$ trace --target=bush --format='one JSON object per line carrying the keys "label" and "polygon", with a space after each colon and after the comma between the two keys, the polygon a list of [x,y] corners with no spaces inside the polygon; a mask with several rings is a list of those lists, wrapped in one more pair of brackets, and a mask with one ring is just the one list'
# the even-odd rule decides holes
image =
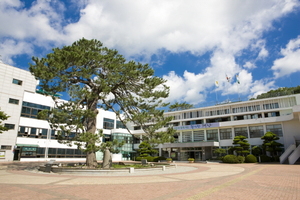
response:
{"label": "bush", "polygon": [[245,157],[243,156],[237,156],[237,158],[239,162],[240,163],[244,163],[245,161]]}
{"label": "bush", "polygon": [[228,155],[224,156],[224,157],[222,161],[225,163],[239,163],[238,157],[234,155]]}
{"label": "bush", "polygon": [[144,157],[137,157],[136,156],[135,161],[142,161],[140,160],[145,158]]}
{"label": "bush", "polygon": [[262,155],[260,156],[261,162],[271,162],[271,157],[265,155]]}
{"label": "bush", "polygon": [[250,154],[246,156],[245,161],[247,163],[256,163],[257,161],[257,159],[254,155]]}
{"label": "bush", "polygon": [[161,160],[166,160],[166,158],[161,156],[156,156],[158,157],[154,157],[153,161],[156,162],[160,161]]}
{"label": "bush", "polygon": [[149,162],[158,162],[160,160],[167,160],[165,159],[167,158],[158,156],[152,157],[153,156],[149,156],[145,157],[136,157],[135,160],[138,161],[142,161],[140,160],[145,159]]}

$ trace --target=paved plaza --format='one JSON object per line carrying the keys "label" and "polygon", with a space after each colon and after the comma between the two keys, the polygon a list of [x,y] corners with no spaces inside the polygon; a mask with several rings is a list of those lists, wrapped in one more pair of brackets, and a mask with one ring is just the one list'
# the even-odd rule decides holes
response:
{"label": "paved plaza", "polygon": [[0,199],[11,200],[17,199],[24,200],[30,199],[31,200],[39,199],[48,200],[85,200],[89,199],[112,200],[136,200],[182,200],[206,199],[217,200],[238,200],[242,199],[257,200],[280,199],[284,200],[295,199],[300,199],[300,165],[262,164],[246,164],[200,163],[176,163],[177,167],[169,168],[164,171],[160,170],[148,171],[136,171],[132,174],[123,172],[118,174],[84,175],[72,175],[49,173],[43,173],[33,169],[38,163],[28,163],[12,162],[10,163],[0,163]]}

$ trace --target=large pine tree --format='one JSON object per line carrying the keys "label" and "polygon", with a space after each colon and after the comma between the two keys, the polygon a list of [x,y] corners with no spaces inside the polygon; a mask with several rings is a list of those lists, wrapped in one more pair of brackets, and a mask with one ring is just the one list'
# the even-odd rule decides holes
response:
{"label": "large pine tree", "polygon": [[[173,128],[163,132],[156,131],[172,119],[163,117],[163,111],[156,108],[167,106],[161,101],[168,96],[169,88],[165,85],[165,81],[161,78],[154,76],[154,70],[146,64],[137,63],[133,61],[126,61],[124,57],[115,50],[103,47],[101,42],[95,39],[89,40],[83,38],[75,42],[70,46],[65,46],[61,48],[56,48],[44,58],[33,57],[34,64],[30,64],[30,71],[40,82],[40,86],[47,94],[51,94],[56,103],[56,108],[41,114],[42,118],[49,120],[53,128],[59,130],[61,137],[60,139],[69,138],[68,142],[72,140],[78,141],[77,144],[82,145],[87,155],[86,165],[94,168],[97,164],[95,152],[100,149],[99,145],[100,141],[96,127],[98,108],[114,111],[119,119],[125,124],[130,120],[139,126],[144,130],[149,141],[160,143],[166,142],[171,140],[174,132]],[[54,95],[61,92],[67,92],[70,98],[67,102],[61,101]],[[75,137],[68,137],[74,132],[76,133]],[[125,119],[121,118],[121,112],[125,117]]]}

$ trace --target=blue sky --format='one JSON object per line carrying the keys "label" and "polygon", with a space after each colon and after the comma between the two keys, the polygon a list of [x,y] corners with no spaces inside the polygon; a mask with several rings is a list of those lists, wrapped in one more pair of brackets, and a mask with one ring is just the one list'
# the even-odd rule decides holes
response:
{"label": "blue sky", "polygon": [[[145,0],[141,1],[127,0],[0,0],[0,53],[2,62],[19,68],[28,69],[32,56],[44,57],[53,48],[71,44],[75,41],[83,37],[90,39],[94,38],[100,40],[107,47],[116,49],[128,59],[150,64],[155,70],[155,75],[162,77],[167,80],[166,84],[170,86],[169,102],[186,102],[198,106],[211,104],[228,100],[235,101],[239,99],[245,100],[267,91],[281,87],[294,87],[300,85],[300,0],[245,0],[241,1],[235,0],[165,0],[155,1]],[[236,83],[236,74],[239,78],[240,84]],[[226,79],[226,75],[231,78],[229,83]],[[218,80],[218,87],[214,84]]]}

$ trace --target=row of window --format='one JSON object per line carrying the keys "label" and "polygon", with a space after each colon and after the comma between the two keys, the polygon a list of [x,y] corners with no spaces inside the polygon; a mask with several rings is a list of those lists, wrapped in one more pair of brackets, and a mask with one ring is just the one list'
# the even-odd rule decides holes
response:
{"label": "row of window", "polygon": [[[259,138],[263,136],[265,132],[264,131],[264,127],[262,126],[250,126],[248,127],[237,127],[232,130],[231,128],[206,130],[206,140],[209,141],[217,141],[222,140],[233,139],[234,136],[238,136],[241,135],[246,137],[247,138]],[[188,131],[182,132],[182,142],[193,142],[204,141],[205,137],[205,133],[204,130],[198,130],[196,131]],[[280,124],[275,124],[273,125],[266,125],[266,131],[269,132],[269,131],[274,133],[278,136],[281,137],[283,136],[282,127]]]}
{"label": "row of window", "polygon": [[252,105],[236,107],[229,107],[216,110],[202,110],[189,112],[185,112],[180,114],[168,115],[169,116],[173,116],[173,120],[176,120],[194,118],[205,117],[209,116],[224,115],[234,113],[250,112],[263,110],[276,109],[283,107],[291,107],[295,105],[296,105],[295,98],[291,98],[287,99],[281,99],[276,102],[269,103],[265,103],[261,105]]}
{"label": "row of window", "polygon": [[12,150],[12,146],[10,145],[1,145],[0,148],[2,150]]}
{"label": "row of window", "polygon": [[[55,148],[48,148],[48,158],[85,158],[86,156],[87,155],[80,150],[78,149],[73,149]],[[41,158],[45,157],[46,148],[38,147],[22,147],[21,150],[20,154],[21,158]]]}
{"label": "row of window", "polygon": [[[48,131],[48,129],[38,128],[31,127],[19,126],[18,137],[23,137],[36,138],[47,139]],[[53,139],[57,139],[58,137],[58,132],[55,130],[49,130],[51,131],[51,135],[50,138]],[[76,134],[73,132],[72,132],[69,134],[65,133],[64,138],[65,139],[72,139],[74,138]],[[63,133],[62,134],[63,136]]]}
{"label": "row of window", "polygon": [[[114,119],[104,118],[103,121],[103,128],[106,129],[114,129],[115,121]],[[116,122],[116,126],[117,130],[118,128],[122,128],[125,129],[126,127],[122,122],[117,120]]]}

